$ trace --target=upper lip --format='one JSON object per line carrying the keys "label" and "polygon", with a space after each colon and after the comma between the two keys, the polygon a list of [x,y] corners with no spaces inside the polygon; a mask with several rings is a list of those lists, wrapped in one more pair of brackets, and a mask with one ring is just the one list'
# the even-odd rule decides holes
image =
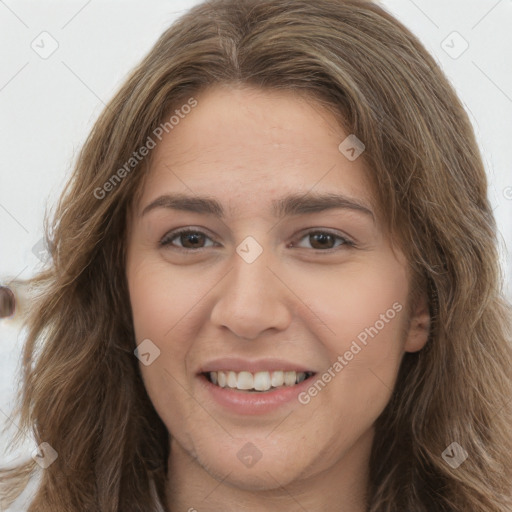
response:
{"label": "upper lip", "polygon": [[283,371],[314,372],[311,368],[302,364],[275,358],[270,358],[251,360],[234,357],[226,357],[212,360],[203,364],[197,373],[204,373],[216,371],[232,371],[236,372],[247,371],[251,373],[270,371]]}

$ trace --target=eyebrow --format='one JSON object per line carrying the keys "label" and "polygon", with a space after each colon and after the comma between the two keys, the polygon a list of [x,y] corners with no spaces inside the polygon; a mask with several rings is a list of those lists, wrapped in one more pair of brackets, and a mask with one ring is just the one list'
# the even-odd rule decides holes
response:
{"label": "eyebrow", "polygon": [[[354,199],[341,194],[329,193],[309,193],[305,194],[291,194],[272,201],[271,207],[273,215],[277,218],[315,213],[335,209],[347,209],[365,214],[375,220],[374,214],[370,207]],[[225,219],[225,211],[221,203],[212,197],[204,196],[191,196],[183,194],[167,194],[158,197],[146,206],[140,214],[140,218],[155,209],[160,208],[172,209],[216,216],[221,219]]]}

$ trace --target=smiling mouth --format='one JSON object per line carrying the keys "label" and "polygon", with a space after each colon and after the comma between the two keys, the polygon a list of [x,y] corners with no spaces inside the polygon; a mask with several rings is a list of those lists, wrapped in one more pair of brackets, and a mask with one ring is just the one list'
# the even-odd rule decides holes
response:
{"label": "smiling mouth", "polygon": [[315,375],[315,372],[275,371],[270,372],[266,371],[253,373],[246,371],[237,372],[231,371],[214,371],[201,373],[209,382],[221,388],[249,392],[265,392],[292,386],[299,384]]}

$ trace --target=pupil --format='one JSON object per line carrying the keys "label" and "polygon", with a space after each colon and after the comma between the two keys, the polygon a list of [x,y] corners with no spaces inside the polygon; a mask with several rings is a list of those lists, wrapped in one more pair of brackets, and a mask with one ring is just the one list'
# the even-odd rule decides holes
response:
{"label": "pupil", "polygon": [[185,234],[185,238],[186,238],[189,240],[193,239],[192,240],[192,245],[198,244],[197,243],[199,238],[201,238],[201,235],[198,233],[188,233],[190,234]]}
{"label": "pupil", "polygon": [[312,235],[317,242],[319,237],[321,239],[320,244],[321,246],[325,246],[325,243],[326,239],[331,238],[331,235],[327,234],[321,234],[323,233]]}

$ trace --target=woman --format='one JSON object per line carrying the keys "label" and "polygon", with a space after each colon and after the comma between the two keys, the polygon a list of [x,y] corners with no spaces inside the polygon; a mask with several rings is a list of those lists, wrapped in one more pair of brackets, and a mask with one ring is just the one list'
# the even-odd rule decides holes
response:
{"label": "woman", "polygon": [[501,294],[494,218],[487,199],[486,177],[470,122],[452,87],[416,37],[375,3],[357,1],[213,0],[194,8],[167,30],[103,112],[84,147],[48,235],[52,265],[30,282],[41,290],[29,317],[19,426],[33,430],[39,449],[28,464],[2,472],[12,496],[22,488],[25,475],[44,466],[30,511],[152,511],[301,510],[387,512],[493,512],[512,510],[511,368],[510,309]]}

